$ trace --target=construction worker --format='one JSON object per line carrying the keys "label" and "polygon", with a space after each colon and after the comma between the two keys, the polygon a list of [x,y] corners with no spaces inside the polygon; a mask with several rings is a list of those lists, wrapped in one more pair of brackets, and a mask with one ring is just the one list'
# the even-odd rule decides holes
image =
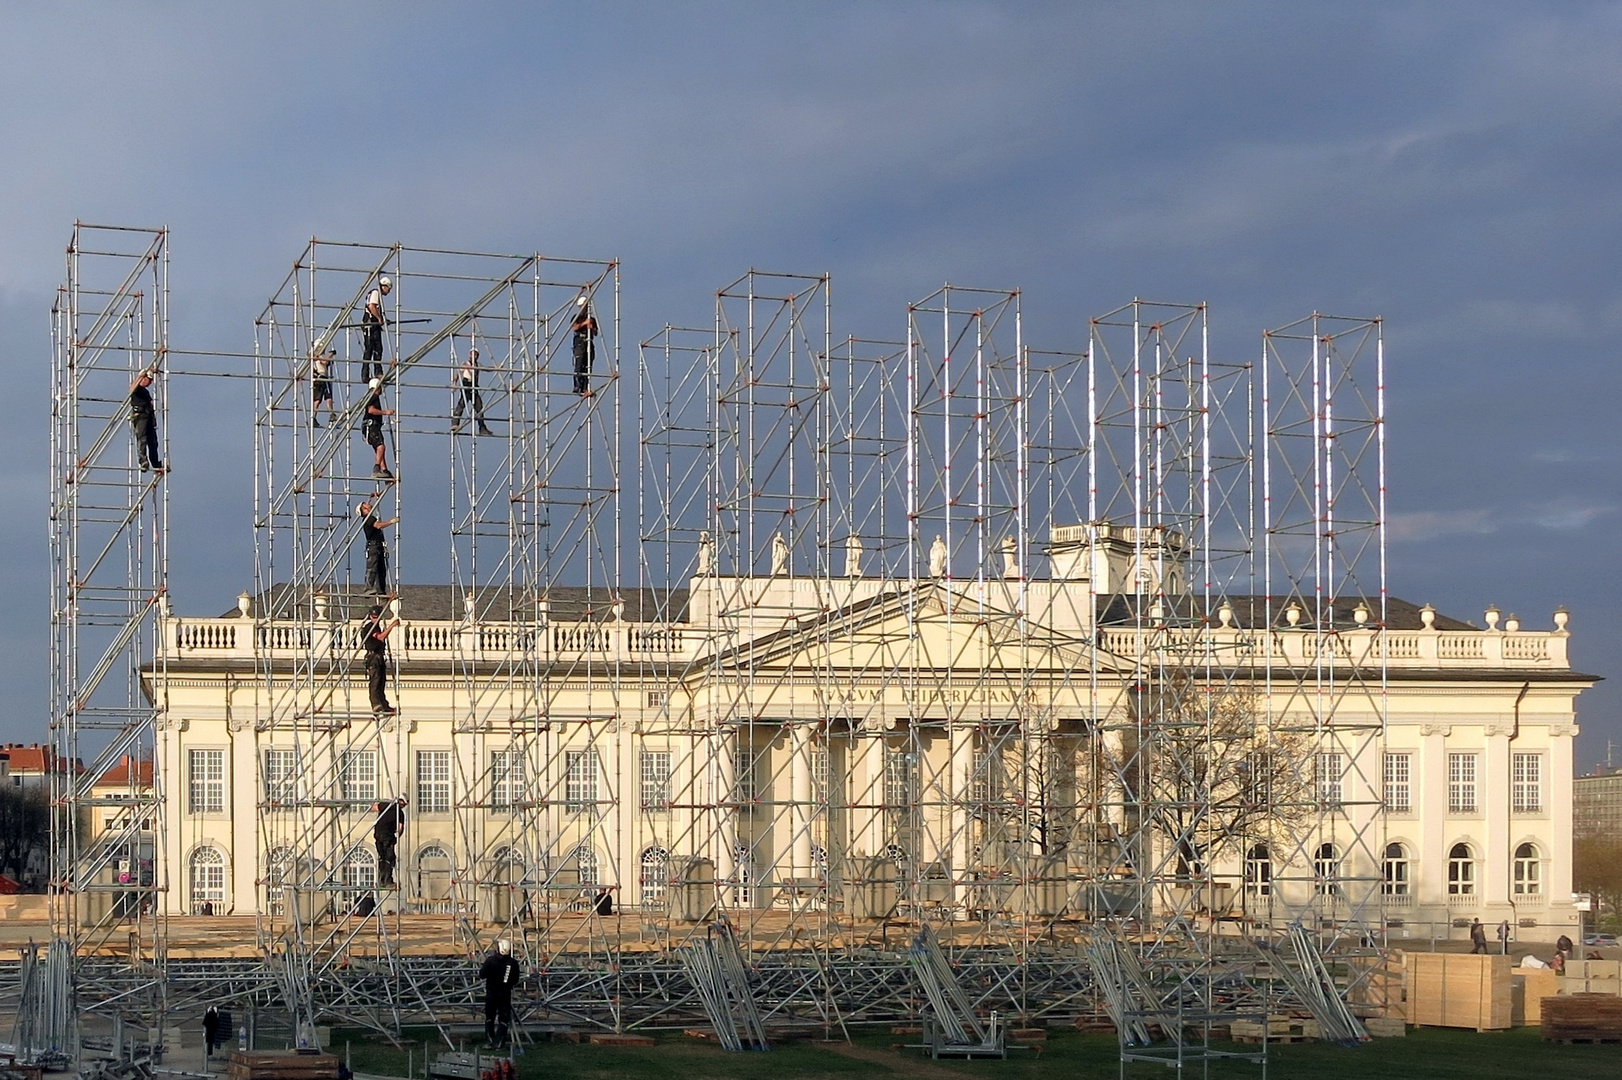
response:
{"label": "construction worker", "polygon": [[521,965],[511,954],[511,942],[505,938],[497,942],[496,951],[485,960],[479,974],[485,985],[484,1013],[487,1042],[493,1047],[505,1047],[509,1042],[512,1019],[512,994],[521,974]]}
{"label": "construction worker", "polygon": [[369,293],[362,317],[363,345],[362,381],[368,382],[383,375],[383,331],[385,319],[382,307],[383,300],[390,294],[392,286],[391,279],[385,275],[379,277],[377,286]]}
{"label": "construction worker", "polygon": [[461,366],[457,374],[457,397],[454,405],[451,430],[453,434],[460,431],[464,409],[471,404],[479,436],[493,434],[485,423],[483,411],[482,396],[479,389],[478,349],[470,349],[466,360]]}
{"label": "construction worker", "polygon": [[377,813],[373,828],[374,842],[378,863],[378,882],[381,887],[398,888],[393,878],[397,860],[397,844],[405,832],[406,820],[406,800],[402,797],[393,801],[376,803],[374,807]]}
{"label": "construction worker", "polygon": [[389,704],[386,694],[386,686],[388,671],[388,637],[400,620],[396,619],[387,625],[383,624],[383,605],[373,605],[362,625],[362,643],[365,654],[365,671],[367,678],[370,704],[375,717],[395,716],[397,710]]}
{"label": "construction worker", "polygon": [[594,340],[599,334],[598,324],[591,312],[586,294],[581,294],[576,301],[576,312],[570,328],[573,332],[574,392],[583,395],[590,394],[589,374],[593,367],[595,348]]}
{"label": "construction worker", "polygon": [[149,369],[141,372],[131,384],[129,395],[130,418],[141,471],[152,471],[161,476],[166,470],[160,456],[155,407],[150,390],[153,380],[153,371]]}
{"label": "construction worker", "polygon": [[324,404],[329,415],[329,423],[337,421],[333,401],[333,394],[331,374],[331,367],[336,355],[336,349],[324,349],[322,343],[318,341],[312,348],[310,354],[312,386],[312,421],[314,427],[320,428],[319,414]]}
{"label": "construction worker", "polygon": [[366,587],[377,596],[388,596],[388,552],[383,530],[398,523],[398,518],[378,522],[372,503],[368,501],[360,503],[359,512],[361,517],[366,559],[365,579]]}
{"label": "construction worker", "polygon": [[363,436],[374,451],[373,478],[393,479],[393,475],[387,466],[383,426],[383,417],[394,415],[394,410],[384,408],[382,404],[382,379],[375,377],[368,384],[368,395],[366,399],[363,421]]}

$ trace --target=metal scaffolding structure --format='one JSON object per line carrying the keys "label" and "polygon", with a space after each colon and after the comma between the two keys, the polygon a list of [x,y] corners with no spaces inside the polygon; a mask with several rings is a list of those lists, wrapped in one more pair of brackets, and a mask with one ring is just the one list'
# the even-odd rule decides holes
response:
{"label": "metal scaffolding structure", "polygon": [[[282,983],[302,1024],[328,1014],[394,1031],[404,1014],[433,1016],[433,1006],[399,953],[407,913],[452,915],[455,947],[470,950],[512,936],[527,959],[554,951],[560,913],[597,910],[597,890],[614,872],[576,856],[614,822],[612,773],[597,799],[565,799],[553,756],[584,753],[602,771],[592,742],[612,725],[617,686],[613,665],[556,660],[551,622],[557,612],[596,635],[622,614],[618,591],[617,267],[612,263],[312,240],[257,321],[255,593],[241,601],[256,620],[257,707],[240,721],[257,729],[259,941],[284,963]],[[382,697],[398,702],[415,675],[409,657],[425,644],[395,622],[439,613],[403,610],[390,560],[417,521],[426,535],[447,531],[445,607],[455,612],[449,705],[455,715],[453,747],[418,752],[407,737],[417,723],[368,692],[361,667],[368,633],[386,636],[393,654]],[[379,809],[399,800],[398,814],[450,815],[455,823],[450,843],[402,853],[393,889],[380,879]],[[346,990],[357,957],[392,974],[363,995]],[[610,319],[608,349],[588,333],[584,358],[574,346],[581,317]],[[407,473],[437,444],[450,464],[448,481]],[[589,942],[599,926],[590,919],[563,932],[565,947]],[[587,683],[586,706],[558,704],[558,690]],[[411,490],[422,491],[421,510],[406,511]],[[393,531],[380,548],[376,529]]]}
{"label": "metal scaffolding structure", "polygon": [[[52,564],[50,742],[48,758],[52,806],[50,893],[52,938],[46,970],[21,1012],[31,1015],[27,1050],[75,1051],[78,1018],[72,1003],[148,1026],[165,1013],[165,914],[160,895],[170,887],[160,838],[165,832],[163,779],[149,774],[163,731],[163,670],[155,630],[167,603],[167,393],[161,371],[168,344],[168,235],[166,230],[76,224],[67,251],[66,277],[53,306],[50,532]],[[123,971],[106,982],[78,964],[83,958],[118,953]],[[151,428],[133,397],[143,374],[150,375]]]}
{"label": "metal scaffolding structure", "polygon": [[[1330,1010],[1329,972],[1355,983],[1383,938],[1381,772],[1385,715],[1383,379],[1379,321],[1313,317],[1266,334],[1261,364],[1213,355],[1205,306],[1135,301],[1090,321],[1068,351],[1036,351],[1025,340],[1019,291],[944,287],[906,308],[898,341],[836,336],[829,277],[751,271],[717,292],[710,326],[667,328],[641,344],[635,378],[636,450],[623,446],[618,263],[311,240],[255,322],[255,576],[233,622],[164,620],[163,486],[116,456],[131,377],[164,355],[163,233],[114,285],[81,289],[90,255],[77,235],[57,315],[55,724],[60,761],[76,761],[89,726],[114,732],[89,771],[59,780],[57,931],[106,985],[92,997],[161,1026],[168,993],[189,1006],[213,979],[243,1001],[285,1006],[300,1040],[328,1020],[386,1031],[463,1016],[473,1005],[473,959],[504,938],[531,969],[535,1015],[619,1028],[726,1020],[741,1045],[784,1023],[822,1027],[916,1017],[988,1053],[1001,1044],[975,1017],[1113,1016],[1124,1056],[1185,1066],[1220,1056],[1212,1030],[1281,1005]],[[228,747],[162,744],[169,651],[149,642],[153,626],[225,672]],[[165,912],[209,915],[248,882],[259,958],[164,960]],[[90,785],[124,755],[166,762],[142,794],[98,795]],[[231,813],[254,816],[254,852],[217,860],[208,832]],[[77,816],[115,801],[130,813],[83,846]],[[131,927],[142,937],[130,968],[106,965],[101,947]],[[184,776],[185,822],[162,820],[163,792]],[[367,669],[366,638],[375,633],[392,659]],[[434,586],[401,589],[400,558]],[[393,853],[397,888],[378,880]],[[635,497],[636,536],[621,526]]]}

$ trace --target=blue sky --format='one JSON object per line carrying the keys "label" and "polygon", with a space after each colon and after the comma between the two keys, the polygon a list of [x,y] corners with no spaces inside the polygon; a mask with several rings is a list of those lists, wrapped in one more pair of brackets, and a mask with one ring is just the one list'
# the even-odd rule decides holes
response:
{"label": "blue sky", "polygon": [[[1622,8],[1605,4],[1462,4],[541,4],[7,5],[0,25],[0,360],[11,402],[0,430],[0,597],[0,739],[37,738],[45,709],[48,307],[73,219],[172,227],[172,338],[179,348],[249,348],[252,319],[310,235],[624,259],[626,340],[708,316],[713,290],[752,266],[832,273],[838,330],[880,338],[902,333],[905,305],[946,281],[1023,289],[1027,340],[1040,347],[1076,348],[1087,319],[1136,296],[1211,303],[1214,349],[1234,357],[1259,354],[1259,332],[1318,309],[1387,319],[1392,592],[1477,622],[1489,602],[1542,629],[1558,604],[1570,607],[1576,665],[1603,676],[1622,670],[1622,588],[1616,335],[1622,328]],[[181,611],[223,611],[250,576],[250,402],[219,384],[175,389],[176,535],[171,559]],[[1622,690],[1608,683],[1583,698],[1581,760],[1592,763],[1622,731]]]}

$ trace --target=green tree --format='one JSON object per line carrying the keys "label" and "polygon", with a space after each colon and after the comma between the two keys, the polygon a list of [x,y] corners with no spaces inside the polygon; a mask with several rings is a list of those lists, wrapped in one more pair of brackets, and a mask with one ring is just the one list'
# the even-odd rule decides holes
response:
{"label": "green tree", "polygon": [[41,787],[24,788],[0,787],[0,872],[20,882],[33,884],[41,877],[49,853],[50,813],[48,793]]}

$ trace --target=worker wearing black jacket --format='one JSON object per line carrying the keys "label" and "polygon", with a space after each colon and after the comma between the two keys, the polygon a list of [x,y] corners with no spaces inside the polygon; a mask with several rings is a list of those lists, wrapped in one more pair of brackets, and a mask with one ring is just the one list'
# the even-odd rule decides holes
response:
{"label": "worker wearing black jacket", "polygon": [[496,952],[487,957],[479,973],[485,984],[485,1028],[488,1043],[496,1048],[508,1045],[513,1016],[512,1005],[512,994],[521,974],[521,965],[511,954],[511,943],[505,939],[498,941]]}

